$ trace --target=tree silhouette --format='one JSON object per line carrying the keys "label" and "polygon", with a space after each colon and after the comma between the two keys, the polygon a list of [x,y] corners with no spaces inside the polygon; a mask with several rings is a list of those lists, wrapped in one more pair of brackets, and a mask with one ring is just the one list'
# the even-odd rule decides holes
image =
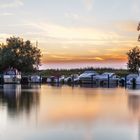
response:
{"label": "tree silhouette", "polygon": [[[128,60],[127,66],[129,70],[129,71],[134,72],[139,72],[140,64],[140,48],[137,46],[133,48],[127,52]],[[140,24],[139,22],[137,29],[137,31],[140,31]],[[138,37],[138,41],[140,41],[140,34]]]}
{"label": "tree silhouette", "polygon": [[0,48],[0,70],[3,70],[7,68],[12,67],[16,68],[21,71],[24,72],[29,72],[37,69],[40,64],[41,58],[41,52],[37,47],[33,46],[29,40],[25,41],[21,38],[17,37],[11,37],[6,40],[6,45],[2,44]]}
{"label": "tree silhouette", "polygon": [[130,50],[129,51],[127,54],[128,56],[128,61],[127,66],[129,70],[129,71],[134,72],[138,72],[140,65],[140,49],[137,47],[135,47]]}

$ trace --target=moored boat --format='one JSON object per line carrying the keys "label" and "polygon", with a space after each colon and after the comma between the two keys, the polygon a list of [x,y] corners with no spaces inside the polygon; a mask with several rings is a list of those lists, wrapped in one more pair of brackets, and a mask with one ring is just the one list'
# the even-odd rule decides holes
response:
{"label": "moored boat", "polygon": [[42,77],[38,75],[33,75],[30,77],[30,81],[28,82],[33,83],[41,83],[42,81]]}
{"label": "moored boat", "polygon": [[10,68],[5,71],[4,72],[3,76],[3,80],[5,84],[19,84],[21,81],[21,71],[20,73],[17,69],[13,68]]}
{"label": "moored boat", "polygon": [[102,74],[95,77],[96,79],[96,83],[99,85],[103,85],[101,86],[106,85],[107,85],[109,81],[109,84],[116,84],[117,85],[119,81],[119,79],[115,73],[106,72]]}
{"label": "moored boat", "polygon": [[98,74],[97,72],[93,71],[86,71],[80,75],[79,78],[79,82],[83,84],[90,84],[94,82],[95,82],[95,76],[99,75]]}

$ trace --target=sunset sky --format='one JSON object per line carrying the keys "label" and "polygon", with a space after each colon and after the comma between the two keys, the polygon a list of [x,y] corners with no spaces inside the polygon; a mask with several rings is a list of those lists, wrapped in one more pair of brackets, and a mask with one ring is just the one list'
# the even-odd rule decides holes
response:
{"label": "sunset sky", "polygon": [[80,67],[90,66],[101,67],[121,67],[125,68],[127,60],[126,53],[129,49],[139,44],[137,40],[138,33],[136,29],[138,23],[140,19],[140,0],[0,0],[0,42],[4,42],[7,37],[14,36],[18,36],[31,40],[35,44],[36,41],[38,41],[39,47],[42,51],[43,56],[42,61],[42,68],[53,68]]}

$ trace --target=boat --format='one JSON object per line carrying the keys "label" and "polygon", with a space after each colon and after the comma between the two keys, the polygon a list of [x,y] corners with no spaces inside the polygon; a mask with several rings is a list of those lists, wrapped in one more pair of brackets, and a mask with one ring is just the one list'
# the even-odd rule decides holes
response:
{"label": "boat", "polygon": [[136,74],[130,74],[126,77],[126,81],[127,85],[134,85],[132,84],[136,85],[140,85],[140,75]]}
{"label": "boat", "polygon": [[59,83],[63,84],[64,82],[65,76],[64,75],[59,78]]}
{"label": "boat", "polygon": [[79,81],[79,75],[78,74],[74,74],[70,76],[69,76],[64,79],[64,83],[66,84],[71,83],[78,83]]}
{"label": "boat", "polygon": [[47,83],[63,83],[64,82],[64,78],[66,77],[62,76],[60,77],[56,76],[49,76],[51,77],[47,77]]}
{"label": "boat", "polygon": [[4,84],[19,84],[21,81],[21,71],[20,73],[17,69],[13,68],[8,68],[10,69],[5,70],[3,74],[3,78]]}
{"label": "boat", "polygon": [[51,82],[55,84],[62,83],[60,84],[64,83],[64,78],[66,77],[62,76],[61,77],[57,76],[52,76],[51,78]]}
{"label": "boat", "polygon": [[109,80],[109,84],[118,84],[119,80],[118,76],[114,73],[106,72],[102,74],[95,77],[96,81],[96,83],[99,85],[103,85],[101,86],[106,85],[107,85]]}
{"label": "boat", "polygon": [[79,83],[84,84],[90,84],[94,82],[95,82],[95,76],[99,75],[98,74],[97,72],[93,71],[86,71],[80,75],[79,78]]}
{"label": "boat", "polygon": [[[135,80],[135,82],[138,77],[140,76],[137,74],[128,74],[126,77],[125,79],[125,77],[121,78],[121,81],[126,82],[127,85],[132,85],[133,84],[133,80]],[[139,81],[138,79],[137,82],[138,81]]]}
{"label": "boat", "polygon": [[139,75],[136,79],[136,85],[140,85],[140,77]]}
{"label": "boat", "polygon": [[30,78],[29,82],[32,83],[41,83],[42,81],[42,77],[38,75],[32,75]]}

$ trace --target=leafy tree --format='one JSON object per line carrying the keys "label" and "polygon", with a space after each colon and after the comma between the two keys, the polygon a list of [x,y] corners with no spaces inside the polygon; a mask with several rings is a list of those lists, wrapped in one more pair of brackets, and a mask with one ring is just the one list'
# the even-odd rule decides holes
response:
{"label": "leafy tree", "polygon": [[33,46],[29,40],[25,41],[21,38],[17,37],[11,37],[6,40],[6,45],[2,44],[0,48],[0,69],[3,70],[7,68],[12,67],[16,68],[21,71],[24,72],[29,72],[33,71],[37,69],[41,62],[41,51],[37,47]]}
{"label": "leafy tree", "polygon": [[127,65],[128,69],[132,72],[138,72],[140,67],[140,51],[139,47],[135,46],[137,47],[135,47],[130,50],[129,51],[127,54],[128,58],[128,62]]}

